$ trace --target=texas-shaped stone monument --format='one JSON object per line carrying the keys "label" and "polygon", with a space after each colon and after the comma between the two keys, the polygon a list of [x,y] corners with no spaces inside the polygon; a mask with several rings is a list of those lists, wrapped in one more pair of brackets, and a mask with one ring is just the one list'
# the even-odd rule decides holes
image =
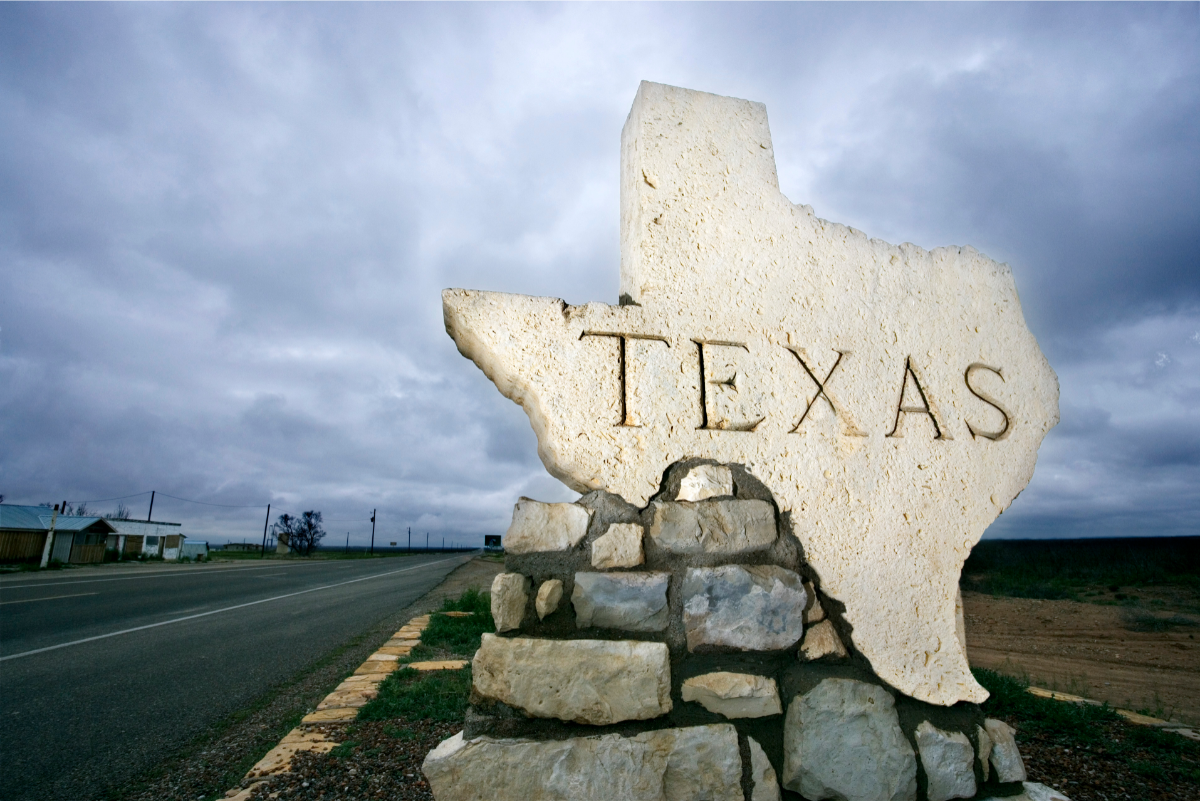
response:
{"label": "texas-shaped stone monument", "polygon": [[942,707],[988,697],[969,671],[956,603],[961,567],[975,542],[1032,478],[1039,444],[1058,419],[1058,381],[1025,323],[1011,270],[968,247],[921,248],[911,244],[893,245],[815,216],[811,208],[791,203],[779,190],[766,110],[762,104],[643,82],[621,136],[621,304],[569,305],[559,299],[454,289],[442,293],[446,326],[461,352],[528,413],[548,472],[581,493],[604,489],[641,508],[658,491],[668,466],[692,458],[742,466],[772,492],[825,596],[840,605],[853,647],[883,681],[912,698]]}

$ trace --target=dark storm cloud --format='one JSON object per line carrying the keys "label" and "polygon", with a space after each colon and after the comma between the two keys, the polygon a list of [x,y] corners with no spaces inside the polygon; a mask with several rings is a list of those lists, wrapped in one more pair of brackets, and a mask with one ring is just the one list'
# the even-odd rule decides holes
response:
{"label": "dark storm cloud", "polygon": [[377,506],[383,531],[479,536],[502,528],[518,494],[553,500],[574,497],[541,468],[527,418],[454,350],[442,327],[438,291],[452,285],[612,302],[617,294],[619,132],[640,78],[760,100],[768,104],[783,191],[822,215],[892,241],[970,245],[1012,264],[1027,316],[1062,381],[1063,424],[1047,438],[1033,483],[991,531],[1001,536],[1194,532],[1200,513],[1200,271],[1195,254],[1200,243],[1200,7],[1193,5],[673,5],[0,6],[0,415],[0,493],[17,502],[105,498],[148,490],[251,509],[194,506],[159,496],[155,512],[215,539],[253,537],[266,503],[294,512],[315,507],[362,542]]}

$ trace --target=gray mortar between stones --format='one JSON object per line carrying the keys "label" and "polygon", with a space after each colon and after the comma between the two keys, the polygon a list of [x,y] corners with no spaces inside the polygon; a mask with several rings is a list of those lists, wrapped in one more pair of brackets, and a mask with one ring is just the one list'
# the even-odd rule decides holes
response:
{"label": "gray mortar between stones", "polygon": [[[653,730],[729,722],[737,729],[743,764],[743,788],[748,799],[752,790],[748,736],[758,741],[782,781],[784,720],[789,703],[827,678],[847,678],[883,687],[894,697],[900,727],[917,757],[918,799],[925,799],[928,782],[916,743],[915,730],[925,719],[944,731],[965,733],[978,754],[977,726],[982,727],[985,718],[977,704],[963,702],[947,708],[922,702],[900,693],[874,674],[868,661],[853,648],[853,628],[844,618],[845,606],[820,591],[820,578],[803,559],[803,547],[794,533],[792,513],[781,513],[772,493],[742,465],[730,464],[734,487],[734,495],[713,497],[767,501],[775,511],[777,539],[768,549],[736,555],[667,553],[649,535],[656,502],[672,502],[678,495],[681,481],[694,466],[719,463],[709,459],[690,459],[675,463],[665,471],[658,491],[641,510],[614,494],[595,490],[576,501],[593,512],[583,541],[568,551],[507,555],[505,571],[524,575],[532,579],[521,627],[497,636],[551,639],[627,640],[665,642],[670,652],[672,712],[654,719],[599,726],[529,716],[523,711],[473,692],[463,736],[555,740],[611,734],[630,736]],[[777,565],[797,573],[814,587],[815,594],[850,654],[848,658],[827,657],[811,662],[801,662],[798,655],[802,640],[781,651],[749,652],[729,647],[701,646],[694,652],[688,652],[683,621],[683,583],[687,568],[725,565]],[[572,599],[575,572],[651,572],[670,572],[668,595],[670,622],[663,632],[640,632],[600,628],[577,629]],[[716,670],[764,676],[776,680],[786,713],[767,717],[732,719],[707,711],[699,703],[681,701],[683,680]],[[614,523],[639,523],[643,528],[644,565],[600,571],[591,564],[591,545]],[[563,595],[557,609],[543,620],[537,619],[535,595],[542,582],[553,579],[563,582]],[[973,763],[979,797],[1016,795],[1023,791],[1020,783],[984,782],[978,759]],[[799,800],[802,796],[781,786],[782,798]]]}

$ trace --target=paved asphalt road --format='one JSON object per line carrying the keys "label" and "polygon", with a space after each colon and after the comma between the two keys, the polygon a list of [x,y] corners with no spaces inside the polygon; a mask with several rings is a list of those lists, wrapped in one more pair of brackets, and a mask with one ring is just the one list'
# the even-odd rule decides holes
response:
{"label": "paved asphalt road", "polygon": [[120,566],[4,577],[0,582],[0,798],[9,801],[87,801],[104,793],[99,776],[118,786],[231,713],[243,708],[281,679],[296,673],[429,591],[470,555],[431,554],[405,558],[164,566]]}

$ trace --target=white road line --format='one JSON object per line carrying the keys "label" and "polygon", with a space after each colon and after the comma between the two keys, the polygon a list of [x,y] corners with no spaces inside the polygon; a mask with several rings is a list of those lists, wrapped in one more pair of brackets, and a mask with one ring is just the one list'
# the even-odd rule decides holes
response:
{"label": "white road line", "polygon": [[460,557],[452,557],[411,567],[354,579],[249,602],[154,623],[85,638],[10,655],[0,656],[0,662],[32,655],[144,630],[173,624],[269,602],[336,587],[409,571],[453,560]]}
{"label": "white road line", "polygon": [[75,584],[147,579],[184,574],[192,576],[204,576],[216,573],[237,572],[246,572],[259,570],[317,566],[323,562],[311,562],[286,565],[267,565],[263,566],[210,569],[189,569],[164,571],[154,574],[98,579],[87,579],[71,581],[50,582],[37,584],[23,584],[15,582],[4,583],[0,581],[0,591]]}
{"label": "white road line", "polygon": [[42,598],[17,600],[0,602],[0,605],[17,604],[68,598],[90,596],[100,594],[97,592],[84,593],[53,596]]}

